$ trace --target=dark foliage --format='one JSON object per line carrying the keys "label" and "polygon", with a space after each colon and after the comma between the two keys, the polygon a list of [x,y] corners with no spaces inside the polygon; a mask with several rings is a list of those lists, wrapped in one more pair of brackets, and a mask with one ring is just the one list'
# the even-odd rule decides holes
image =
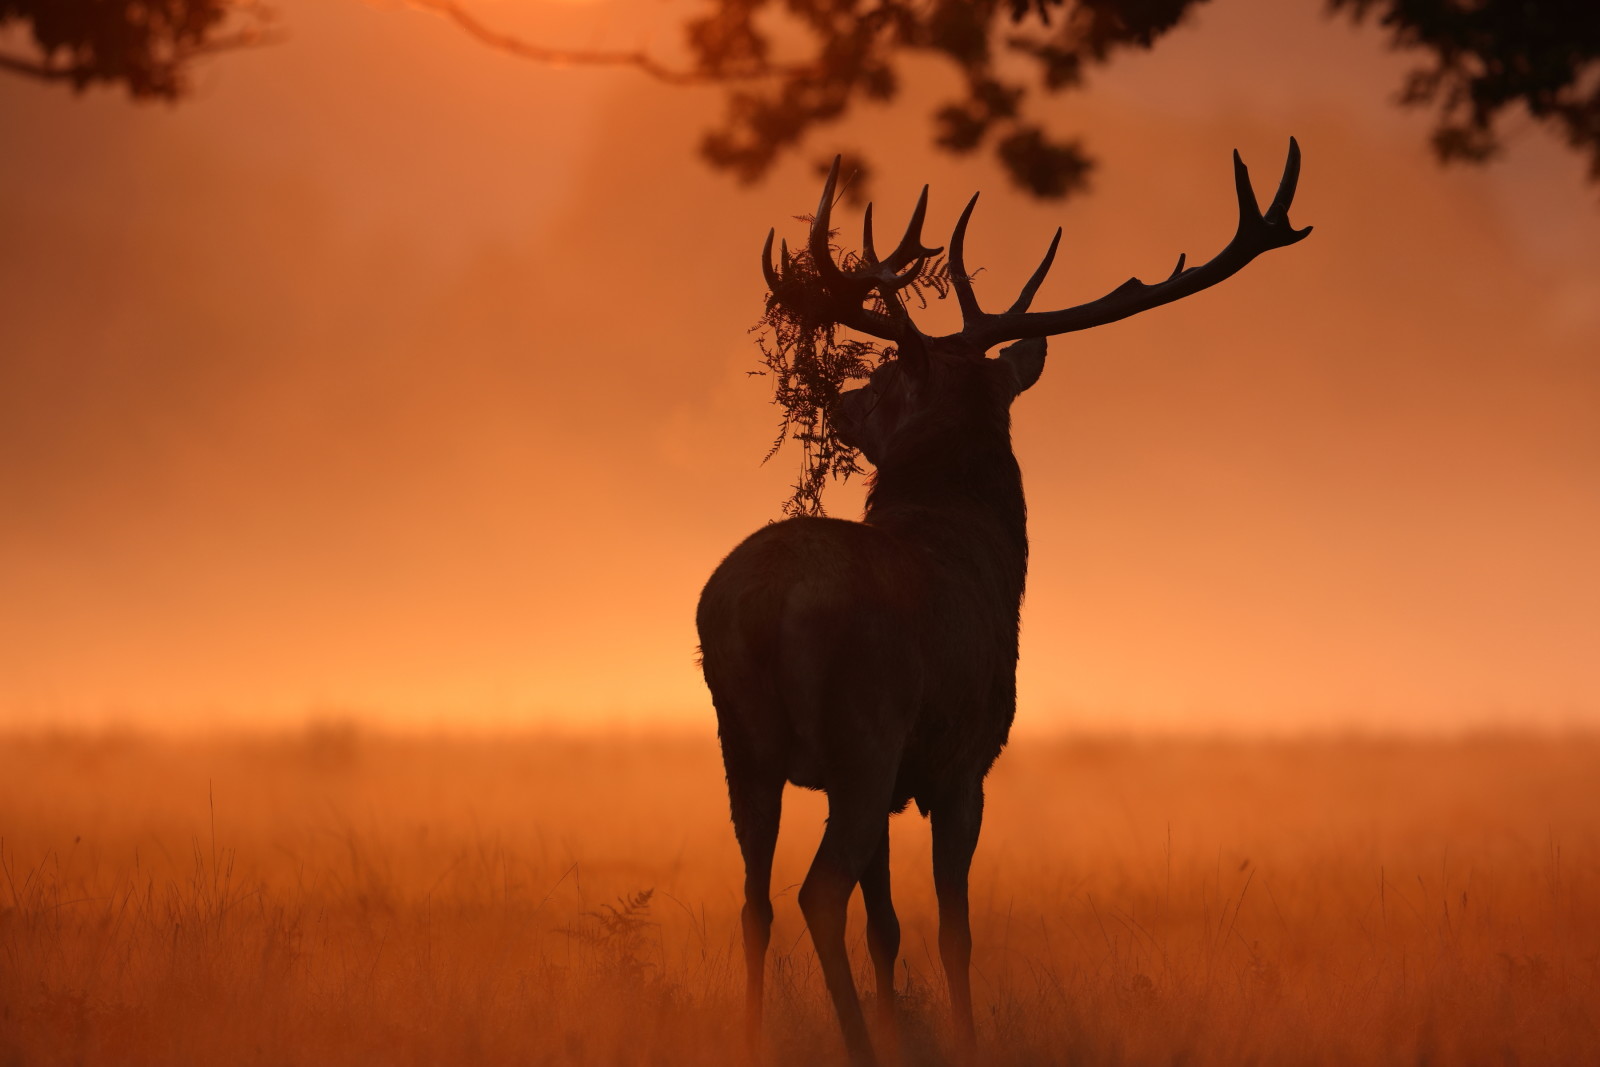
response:
{"label": "dark foliage", "polygon": [[1389,31],[1394,48],[1425,53],[1424,64],[1408,74],[1398,99],[1406,106],[1438,107],[1439,120],[1431,139],[1440,160],[1478,162],[1495,156],[1502,146],[1499,122],[1520,104],[1536,119],[1556,127],[1572,149],[1587,157],[1590,179],[1600,183],[1600,3],[1589,0],[1330,0],[1331,10],[1348,12],[1356,20],[1372,18]]}
{"label": "dark foliage", "polygon": [[[765,312],[755,328],[763,369],[750,372],[772,378],[774,402],[782,411],[777,434],[765,460],[775,457],[787,439],[797,442],[801,450],[799,476],[781,510],[787,516],[826,515],[822,495],[830,479],[844,480],[863,472],[858,451],[839,440],[831,415],[839,396],[848,384],[868,377],[874,368],[895,355],[895,348],[844,335],[833,318],[809,252],[804,248],[790,255],[781,294],[769,294]],[[903,291],[925,307],[929,292],[941,300],[950,293],[949,264],[941,256],[925,264],[916,281]],[[861,265],[860,254],[833,246],[836,260],[848,271]],[[809,215],[799,219],[809,225]]]}
{"label": "dark foliage", "polygon": [[[725,84],[727,112],[700,146],[706,160],[748,182],[761,178],[779,158],[862,104],[888,104],[900,93],[905,63],[930,57],[953,67],[963,88],[956,97],[925,104],[933,142],[951,153],[991,152],[1019,186],[1037,196],[1063,197],[1085,189],[1094,163],[1083,144],[1068,133],[1049,130],[1033,113],[1042,99],[1081,87],[1088,72],[1127,51],[1151,48],[1205,0],[703,0],[703,13],[684,24],[691,64],[677,69],[642,51],[591,52],[551,48],[496,33],[469,12],[470,0],[412,0],[412,5],[438,12],[491,46],[540,62],[633,66],[671,84]],[[1442,161],[1483,161],[1501,150],[1503,120],[1522,111],[1559,132],[1600,183],[1600,4],[1593,0],[1326,0],[1329,12],[1378,23],[1389,31],[1392,45],[1423,57],[1400,89],[1400,103],[1436,109],[1433,145]],[[205,54],[267,39],[272,24],[269,0],[0,0],[0,28],[27,28],[34,55],[0,54],[0,70],[86,87],[96,83],[119,85],[138,99],[177,99],[185,91],[194,61]]]}
{"label": "dark foliage", "polygon": [[[708,14],[688,25],[688,41],[700,70],[742,80],[730,90],[725,118],[705,139],[701,149],[707,160],[749,182],[763,176],[781,154],[797,146],[813,128],[837,120],[857,103],[892,101],[900,89],[903,62],[923,55],[943,60],[956,67],[964,90],[958,98],[935,103],[931,115],[935,143],[953,153],[991,149],[1015,182],[1037,196],[1060,197],[1085,188],[1092,164],[1077,140],[1052,138],[1028,111],[1040,95],[1078,87],[1085,70],[1131,48],[1149,48],[1201,0],[909,0],[719,0]],[[1001,74],[1006,56],[1025,56],[1037,70],[1035,80]],[[779,45],[803,58],[782,64],[771,59]]]}
{"label": "dark foliage", "polygon": [[[703,0],[704,14],[687,21],[684,33],[692,64],[675,69],[642,52],[590,52],[554,49],[504,36],[483,25],[456,0],[411,0],[448,17],[487,44],[542,63],[631,65],[671,84],[726,84],[727,106],[723,119],[702,141],[702,156],[746,182],[760,179],[781,157],[861,104],[888,104],[900,93],[906,62],[931,58],[953,68],[963,89],[954,99],[931,101],[927,112],[933,143],[954,154],[990,151],[1018,186],[1040,197],[1065,197],[1086,188],[1094,162],[1079,139],[1046,129],[1032,112],[1045,97],[1079,88],[1091,70],[1130,50],[1151,48],[1205,0]],[[1329,13],[1374,19],[1390,29],[1394,47],[1427,53],[1430,62],[1410,75],[1400,94],[1401,103],[1437,107],[1439,119],[1432,139],[1442,160],[1482,161],[1499,149],[1498,119],[1519,105],[1537,120],[1555,125],[1575,150],[1588,155],[1595,180],[1600,182],[1600,6],[1592,0],[1327,0]]]}
{"label": "dark foliage", "polygon": [[[1151,48],[1204,0],[783,0],[792,20],[772,18],[773,0],[715,0],[712,13],[690,24],[689,41],[703,71],[769,71],[770,79],[730,88],[727,117],[703,142],[705,158],[748,181],[759,177],[811,130],[840,118],[856,103],[890,101],[900,85],[900,64],[913,56],[932,55],[955,65],[966,89],[962,98],[936,103],[931,112],[933,141],[954,154],[989,148],[1019,186],[1040,197],[1064,197],[1085,188],[1093,163],[1079,140],[1049,134],[1028,112],[1042,97],[1080,87],[1088,70],[1128,50]],[[1483,161],[1501,148],[1498,120],[1521,104],[1536,120],[1554,125],[1573,149],[1588,157],[1591,177],[1600,182],[1600,4],[1592,0],[1329,0],[1329,12],[1374,19],[1389,30],[1394,48],[1423,52],[1427,63],[1409,75],[1398,99],[1405,105],[1437,107],[1433,146],[1442,161]],[[772,65],[773,44],[802,32],[810,36],[804,63]],[[998,62],[1008,55],[1031,59],[1032,77],[1025,81],[1001,75]]]}
{"label": "dark foliage", "polygon": [[869,342],[837,336],[834,324],[809,322],[771,301],[758,327],[762,369],[750,373],[770,376],[773,381],[773,403],[783,409],[777,435],[765,459],[770,460],[788,439],[796,440],[801,450],[800,472],[790,498],[781,506],[785,516],[826,514],[821,495],[830,477],[844,480],[862,472],[858,452],[839,441],[830,419],[831,407],[848,382],[866,377],[872,367],[886,358],[884,350]]}
{"label": "dark foliage", "polygon": [[134,99],[179,99],[187,90],[194,61],[205,54],[263,41],[271,13],[266,8],[233,0],[0,0],[0,29],[20,25],[28,28],[36,56],[0,55],[0,69],[45,80],[66,82],[80,91],[96,83],[120,84]]}

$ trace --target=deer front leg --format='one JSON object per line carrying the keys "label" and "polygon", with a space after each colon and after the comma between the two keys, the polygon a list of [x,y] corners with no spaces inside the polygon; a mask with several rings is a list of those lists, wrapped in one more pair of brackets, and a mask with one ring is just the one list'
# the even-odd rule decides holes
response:
{"label": "deer front leg", "polygon": [[939,945],[949,991],[953,1029],[961,1055],[970,1060],[975,1050],[975,1035],[970,988],[971,937],[969,919],[968,888],[970,867],[981,827],[983,804],[981,781],[946,796],[931,810],[934,877],[940,918]]}
{"label": "deer front leg", "polygon": [[860,883],[866,912],[868,948],[875,968],[877,991],[877,1013],[887,1036],[892,1037],[894,1018],[894,968],[901,940],[901,930],[893,905],[890,887],[889,834],[885,824],[880,846],[861,877]]}
{"label": "deer front leg", "polygon": [[872,1048],[846,950],[845,933],[849,897],[875,855],[886,829],[893,773],[845,782],[829,782],[829,817],[818,851],[800,890],[799,903],[812,938],[819,963],[837,1013],[851,1061],[857,1067],[873,1067],[877,1062]]}

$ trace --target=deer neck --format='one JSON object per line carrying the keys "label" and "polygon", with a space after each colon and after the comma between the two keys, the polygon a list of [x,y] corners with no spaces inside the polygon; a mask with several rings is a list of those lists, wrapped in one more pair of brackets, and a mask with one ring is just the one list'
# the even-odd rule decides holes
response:
{"label": "deer neck", "polygon": [[1019,597],[1027,559],[1026,509],[1020,471],[1012,451],[1007,430],[978,439],[954,433],[886,458],[874,476],[863,521],[932,550],[937,555],[970,558],[977,554],[1012,577]]}

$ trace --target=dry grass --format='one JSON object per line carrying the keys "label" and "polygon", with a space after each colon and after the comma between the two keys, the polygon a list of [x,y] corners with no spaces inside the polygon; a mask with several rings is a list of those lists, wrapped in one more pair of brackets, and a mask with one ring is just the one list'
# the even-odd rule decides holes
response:
{"label": "dry grass", "polygon": [[[737,866],[714,745],[678,739],[395,739],[324,727],[289,739],[174,741],[125,736],[12,737],[0,744],[0,1064],[710,1064],[740,1061]],[[973,883],[982,1059],[1003,1064],[1579,1064],[1600,1058],[1600,741],[1490,737],[1450,742],[1020,741],[996,770]],[[839,1043],[793,898],[823,820],[821,799],[792,791],[780,850],[769,1035],[776,1063],[806,1064],[833,1059]],[[905,1062],[942,1063],[943,1024],[924,822],[896,819],[895,870],[905,934],[901,980]],[[859,910],[850,929],[859,971],[866,973]]]}

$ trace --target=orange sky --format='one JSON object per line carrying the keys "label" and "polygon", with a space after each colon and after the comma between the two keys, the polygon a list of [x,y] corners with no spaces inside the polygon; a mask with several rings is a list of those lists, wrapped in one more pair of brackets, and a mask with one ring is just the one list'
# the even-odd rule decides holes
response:
{"label": "orange sky", "polygon": [[[795,457],[758,465],[775,425],[746,330],[761,311],[760,239],[816,200],[809,164],[789,160],[766,185],[744,190],[698,163],[692,148],[719,100],[621,72],[546,69],[490,52],[437,19],[393,6],[283,0],[288,43],[211,62],[193,99],[174,109],[0,79],[0,722],[238,723],[340,713],[423,723],[711,722],[692,657],[694,597],[717,558],[778,510]],[[1322,21],[1320,3],[1218,0],[1156,50],[1095,77],[1090,92],[1049,105],[1059,129],[1082,131],[1100,162],[1093,195],[1063,206],[1022,199],[987,162],[937,157],[924,143],[943,74],[922,70],[902,102],[814,140],[812,153],[873,145],[883,228],[894,228],[923,181],[933,182],[932,233],[945,232],[972,188],[986,191],[968,245],[984,291],[1008,300],[1060,222],[1065,252],[1036,306],[1072,304],[1219,248],[1232,230],[1228,150],[1239,146],[1266,191],[1293,132],[1306,150],[1294,221],[1318,232],[1205,294],[1121,324],[1057,340],[1042,383],[1016,405],[1016,440],[1029,491],[1034,563],[1024,618],[1020,720],[1034,727],[1445,727],[1489,721],[1600,724],[1600,493],[1600,196],[1554,139],[1530,126],[1491,169],[1439,171],[1425,152],[1426,117],[1389,106],[1407,61],[1387,54],[1377,33]],[[577,43],[633,43],[625,4],[485,0],[479,11],[501,26]],[[854,515],[860,493],[845,491],[833,510]],[[666,26],[681,8],[648,4]]]}

